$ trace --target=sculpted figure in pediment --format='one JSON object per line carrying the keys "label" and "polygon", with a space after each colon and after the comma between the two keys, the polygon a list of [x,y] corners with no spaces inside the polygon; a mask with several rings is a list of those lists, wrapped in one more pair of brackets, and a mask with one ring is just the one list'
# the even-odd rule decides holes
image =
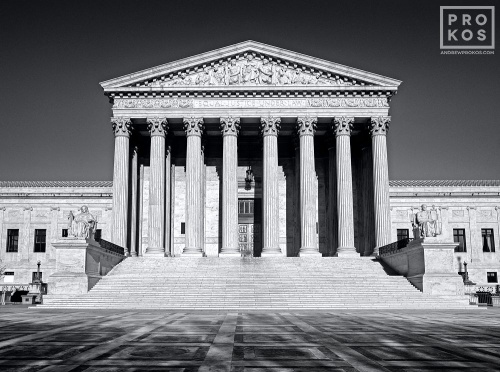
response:
{"label": "sculpted figure in pediment", "polygon": [[247,56],[247,60],[246,63],[243,68],[242,75],[242,82],[245,84],[257,84],[258,82],[259,73],[258,64],[254,61],[254,57],[251,54]]}
{"label": "sculpted figure in pediment", "polygon": [[259,77],[259,82],[262,84],[272,84],[274,72],[274,68],[273,68],[272,64],[270,64],[268,60],[264,60],[262,64],[259,67],[260,76]]}
{"label": "sculpted figure in pediment", "polygon": [[240,84],[241,80],[241,68],[236,62],[236,60],[232,60],[230,64],[227,68],[227,81],[229,85],[235,85]]}
{"label": "sculpted figure in pediment", "polygon": [[203,71],[199,73],[196,79],[195,83],[198,85],[204,86],[205,85],[209,85],[210,82],[209,69],[208,67],[205,67]]}

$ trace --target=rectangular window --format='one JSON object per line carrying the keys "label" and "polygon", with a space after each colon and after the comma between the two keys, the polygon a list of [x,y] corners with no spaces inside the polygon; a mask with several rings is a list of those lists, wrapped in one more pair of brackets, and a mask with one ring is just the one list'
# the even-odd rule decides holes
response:
{"label": "rectangular window", "polygon": [[185,222],[181,222],[181,234],[185,234]]}
{"label": "rectangular window", "polygon": [[18,252],[18,251],[19,229],[8,229],[7,232],[7,246],[6,251],[9,252]]}
{"label": "rectangular window", "polygon": [[[32,272],[32,283],[34,283],[37,279],[38,273],[36,272]],[[42,274],[44,273],[40,272],[39,274],[40,274],[39,278],[41,282],[42,278]]]}
{"label": "rectangular window", "polygon": [[465,229],[453,229],[453,234],[454,242],[459,244],[456,248],[455,246],[455,252],[466,252],[466,244]]}
{"label": "rectangular window", "polygon": [[14,272],[5,272],[4,275],[4,283],[14,283]]}
{"label": "rectangular window", "polygon": [[397,241],[403,240],[404,239],[408,239],[409,237],[409,229],[397,229]]}
{"label": "rectangular window", "polygon": [[97,229],[95,232],[94,236],[94,240],[99,241],[100,239],[101,241],[102,231],[101,229]]}
{"label": "rectangular window", "polygon": [[482,234],[483,252],[495,252],[494,239],[493,229],[481,229]]}
{"label": "rectangular window", "polygon": [[68,237],[68,229],[62,229],[62,237]]}
{"label": "rectangular window", "polygon": [[34,252],[37,253],[45,253],[46,249],[46,229],[35,229],[34,248]]}
{"label": "rectangular window", "polygon": [[496,283],[498,282],[497,273],[498,272],[487,272],[487,282],[490,283]]}

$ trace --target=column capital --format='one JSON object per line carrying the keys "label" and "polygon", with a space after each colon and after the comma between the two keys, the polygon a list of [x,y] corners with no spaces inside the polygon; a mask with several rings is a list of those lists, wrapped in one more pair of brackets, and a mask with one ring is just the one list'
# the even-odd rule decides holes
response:
{"label": "column capital", "polygon": [[150,117],[152,118],[147,118],[148,129],[150,133],[151,137],[156,136],[160,136],[165,137],[166,134],[168,130],[168,123],[166,118],[164,117]]}
{"label": "column capital", "polygon": [[204,128],[203,123],[203,118],[190,117],[190,118],[183,118],[184,128],[187,136],[197,136],[201,137]]}
{"label": "column capital", "polygon": [[316,130],[317,118],[315,117],[311,117],[305,116],[307,117],[298,117],[297,120],[297,130],[299,137],[305,136],[307,135],[314,136],[314,134]]}
{"label": "column capital", "polygon": [[342,116],[340,117],[334,117],[333,121],[333,126],[332,128],[335,134],[335,137],[342,136],[340,135],[345,135],[350,136],[353,125],[354,119],[354,117],[346,116]]}
{"label": "column capital", "polygon": [[111,121],[112,127],[115,137],[122,136],[129,138],[131,134],[131,123],[132,125],[130,118],[120,117],[111,117]]}
{"label": "column capital", "polygon": [[267,136],[269,135],[278,136],[281,125],[281,118],[279,118],[270,116],[268,117],[261,117],[260,121],[261,123],[261,130],[262,136]]}
{"label": "column capital", "polygon": [[389,126],[391,121],[391,117],[389,116],[374,116],[376,117],[371,117],[371,122],[370,133],[372,136],[381,135],[386,135],[389,129]]}
{"label": "column capital", "polygon": [[239,118],[231,117],[221,117],[220,120],[221,125],[220,126],[222,135],[225,136],[231,135],[236,136],[238,135],[240,127],[240,120]]}

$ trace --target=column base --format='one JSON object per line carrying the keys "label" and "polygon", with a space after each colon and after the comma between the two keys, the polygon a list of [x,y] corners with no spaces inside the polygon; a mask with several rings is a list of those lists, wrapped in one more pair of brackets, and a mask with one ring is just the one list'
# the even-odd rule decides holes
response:
{"label": "column base", "polygon": [[339,247],[337,250],[337,257],[354,258],[359,258],[362,256],[357,252],[355,247]]}
{"label": "column base", "polygon": [[264,249],[261,253],[261,257],[281,257],[283,256],[280,248],[276,248],[270,249],[272,248],[266,248],[268,249]]}
{"label": "column base", "polygon": [[135,252],[131,252],[130,257],[137,257],[137,253],[134,251]]}
{"label": "column base", "polygon": [[220,252],[219,255],[220,258],[239,258],[241,257],[241,253],[239,252]]}
{"label": "column base", "polygon": [[298,257],[305,258],[318,258],[322,257],[322,255],[318,250],[317,248],[310,248],[302,247],[299,252]]}
{"label": "column base", "polygon": [[163,257],[165,256],[165,252],[163,247],[149,247],[146,249],[145,256],[152,257],[152,256],[157,257]]}

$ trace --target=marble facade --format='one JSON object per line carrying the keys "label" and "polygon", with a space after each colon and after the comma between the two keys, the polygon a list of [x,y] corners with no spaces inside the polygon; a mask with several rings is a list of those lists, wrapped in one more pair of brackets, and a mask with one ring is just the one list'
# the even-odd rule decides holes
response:
{"label": "marble facade", "polygon": [[[482,252],[481,228],[492,228],[497,248],[500,231],[500,183],[477,182],[471,186],[450,183],[439,185],[394,181],[391,186],[388,177],[387,142],[391,98],[396,94],[400,81],[252,41],[248,41],[100,83],[113,106],[111,122],[115,140],[113,183],[0,183],[0,258],[18,282],[29,282],[33,264],[41,259],[44,279],[56,270],[55,255],[51,242],[59,238],[70,209],[76,210],[85,203],[96,217],[103,238],[125,248],[130,256],[153,255],[183,257],[221,257],[239,255],[240,201],[249,200],[255,203],[251,222],[254,256],[318,257],[335,255],[353,257],[377,255],[378,248],[397,240],[397,229],[412,229],[410,216],[423,203],[450,209],[449,229],[465,227],[468,251],[454,254],[455,269],[460,272],[464,261],[470,263],[469,270],[472,281],[485,282],[487,272],[500,272],[500,259],[496,252]],[[33,230],[47,228],[47,248],[45,253],[33,253]],[[6,230],[20,228],[19,252],[6,252]]]}

